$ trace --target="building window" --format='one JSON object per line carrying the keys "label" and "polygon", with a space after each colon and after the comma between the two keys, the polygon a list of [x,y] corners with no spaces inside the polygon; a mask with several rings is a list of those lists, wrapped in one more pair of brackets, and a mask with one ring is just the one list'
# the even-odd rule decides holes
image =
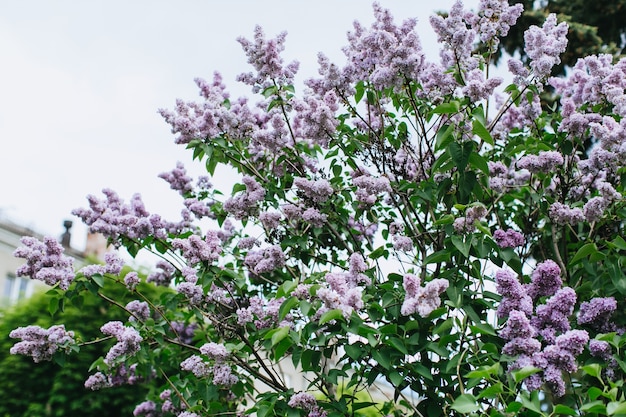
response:
{"label": "building window", "polygon": [[12,304],[26,297],[30,296],[31,290],[30,285],[30,279],[23,277],[17,277],[13,274],[8,274],[6,277],[4,288],[2,292],[3,296],[5,302]]}

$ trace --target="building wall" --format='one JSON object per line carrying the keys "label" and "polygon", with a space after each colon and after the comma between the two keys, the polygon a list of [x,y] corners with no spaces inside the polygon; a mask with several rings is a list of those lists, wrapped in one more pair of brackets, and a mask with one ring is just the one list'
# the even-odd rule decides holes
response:
{"label": "building wall", "polygon": [[[4,307],[13,304],[19,300],[29,296],[38,290],[43,291],[48,287],[40,281],[33,280],[28,277],[17,277],[15,272],[26,260],[14,257],[13,253],[17,247],[21,246],[20,239],[24,236],[31,236],[39,239],[43,239],[42,235],[30,229],[5,220],[0,222],[0,307]],[[66,254],[75,258],[77,263],[83,261],[85,256],[83,252],[70,248],[66,248]]]}

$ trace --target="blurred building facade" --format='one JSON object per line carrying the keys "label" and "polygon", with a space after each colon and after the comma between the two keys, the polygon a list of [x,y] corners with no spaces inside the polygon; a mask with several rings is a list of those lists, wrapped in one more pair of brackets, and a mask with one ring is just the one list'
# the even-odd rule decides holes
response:
{"label": "blurred building facade", "polygon": [[[0,219],[0,306],[4,307],[13,304],[22,299],[30,296],[36,290],[45,290],[46,285],[40,281],[33,280],[28,277],[17,277],[16,272],[17,268],[23,264],[25,260],[12,256],[15,249],[21,245],[20,240],[23,236],[30,236],[41,240],[44,236],[29,228],[19,225],[7,220]],[[65,254],[75,259],[75,266],[85,262],[86,257],[91,256],[99,257],[106,249],[106,241],[102,243],[98,236],[90,237],[92,246],[89,251],[76,249],[71,247],[71,221],[64,221],[65,232],[58,238],[65,248]]]}

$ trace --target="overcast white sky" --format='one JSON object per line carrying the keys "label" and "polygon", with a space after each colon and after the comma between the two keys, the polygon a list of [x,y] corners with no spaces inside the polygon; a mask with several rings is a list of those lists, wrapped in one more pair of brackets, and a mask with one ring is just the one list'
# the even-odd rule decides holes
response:
{"label": "overcast white sky", "polygon": [[[251,39],[254,26],[259,23],[271,38],[284,29],[288,32],[285,57],[287,62],[297,58],[301,63],[299,81],[317,75],[316,54],[321,51],[341,63],[341,48],[346,42],[346,34],[355,19],[367,24],[373,20],[371,2],[363,0],[324,0],[308,1],[286,0],[185,0],[181,1],[143,0],[69,1],[27,0],[0,2],[0,177],[0,216],[43,233],[58,236],[63,232],[63,219],[74,219],[74,246],[82,250],[86,230],[70,213],[73,208],[86,206],[86,194],[100,195],[103,187],[113,188],[127,201],[135,192],[140,192],[149,211],[177,221],[180,209],[179,198],[157,174],[174,168],[177,161],[183,161],[193,175],[200,173],[200,167],[193,167],[190,154],[174,143],[168,126],[157,113],[158,108],[172,108],[177,97],[189,100],[198,97],[193,78],[211,78],[214,71],[220,71],[234,97],[248,94],[247,87],[235,82],[235,75],[249,70],[236,38],[242,35]],[[435,10],[449,9],[454,0],[379,0],[383,6],[392,10],[397,22],[416,16],[423,46],[432,58],[436,58],[437,50],[428,17]],[[475,7],[479,0],[466,0],[466,7]]]}

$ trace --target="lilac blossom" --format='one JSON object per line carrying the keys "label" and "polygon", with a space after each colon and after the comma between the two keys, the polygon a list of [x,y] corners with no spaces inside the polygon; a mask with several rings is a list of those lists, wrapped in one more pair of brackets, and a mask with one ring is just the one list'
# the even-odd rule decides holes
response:
{"label": "lilac blossom", "polygon": [[521,233],[511,229],[505,230],[499,229],[494,232],[493,236],[495,240],[499,247],[504,248],[512,248],[522,246],[524,245],[524,237]]}
{"label": "lilac blossom", "polygon": [[256,26],[254,30],[254,39],[253,41],[240,37],[237,40],[241,45],[248,59],[248,63],[252,65],[256,71],[256,74],[251,72],[247,73],[242,73],[236,79],[252,86],[254,92],[258,92],[266,88],[274,85],[275,83],[281,86],[292,85],[294,77],[298,69],[299,64],[295,61],[285,66],[280,54],[284,49],[284,44],[286,37],[286,32],[282,32],[274,39],[266,39],[263,31],[260,26]]}
{"label": "lilac blossom", "polygon": [[213,216],[210,210],[210,205],[196,198],[187,198],[183,202],[187,210],[194,214],[197,219],[201,219],[205,217],[213,217]]}
{"label": "lilac blossom", "polygon": [[594,339],[589,341],[589,350],[592,356],[597,357],[605,361],[610,361],[612,358],[612,348],[608,342]]}
{"label": "lilac blossom", "polygon": [[538,264],[537,264],[532,274],[531,282],[526,289],[529,296],[534,299],[544,296],[553,296],[561,287],[562,283],[560,266],[551,260],[547,260]]}
{"label": "lilac blossom", "polygon": [[144,401],[136,406],[133,412],[133,416],[138,417],[142,416],[145,417],[157,417],[161,414],[157,412],[156,408],[156,404],[152,401]]}
{"label": "lilac blossom", "polygon": [[530,321],[524,312],[516,310],[512,310],[509,314],[505,327],[498,332],[500,337],[508,341],[503,348],[502,353],[513,356],[523,354],[526,355],[531,355],[541,350],[541,343],[535,337],[537,334],[536,329],[532,326]]}
{"label": "lilac blossom", "polygon": [[183,196],[192,192],[193,191],[192,178],[188,176],[186,170],[182,162],[177,162],[176,167],[172,171],[159,174],[159,178],[162,178],[170,184],[170,188],[174,190],[179,192]]}
{"label": "lilac blossom", "polygon": [[117,339],[117,343],[109,350],[104,360],[106,364],[110,365],[121,356],[125,355],[132,356],[139,350],[140,344],[143,340],[138,331],[131,327],[127,327],[118,321],[112,321],[104,324],[100,329],[103,334],[115,337]]}
{"label": "lilac blossom", "polygon": [[190,235],[188,238],[184,239],[177,238],[172,241],[172,247],[176,249],[180,249],[187,262],[187,264],[192,266],[204,261],[211,263],[219,259],[222,252],[221,240],[219,238],[217,232],[208,230],[204,239],[197,235]]}
{"label": "lilac blossom", "polygon": [[559,202],[555,202],[550,206],[549,211],[549,216],[551,220],[560,225],[574,225],[585,220],[584,212],[579,208],[573,208]]}
{"label": "lilac blossom", "polygon": [[204,298],[204,292],[203,287],[194,283],[186,281],[179,284],[176,288],[177,291],[185,296],[191,305],[200,305]]}
{"label": "lilac blossom", "polygon": [[492,95],[495,88],[499,86],[502,82],[502,78],[498,77],[493,77],[486,79],[484,72],[480,69],[473,69],[466,74],[465,84],[461,90],[464,95],[468,97],[473,102],[489,99]]}
{"label": "lilac blossom", "polygon": [[308,207],[302,214],[302,220],[311,224],[316,227],[321,227],[326,223],[328,215],[322,213],[317,209],[312,207]]}
{"label": "lilac blossom", "polygon": [[20,327],[11,331],[8,337],[22,339],[22,341],[15,344],[10,350],[10,354],[19,354],[33,357],[33,362],[49,361],[58,350],[66,350],[69,345],[74,343],[74,332],[70,331],[66,331],[64,325],[54,325],[47,329],[44,329],[38,326],[32,325],[25,327]]}
{"label": "lilac blossom", "polygon": [[201,378],[209,375],[211,370],[210,365],[203,360],[199,355],[193,355],[181,362],[180,366],[182,370],[186,371],[191,372],[197,377]]}
{"label": "lilac blossom", "polygon": [[573,312],[576,301],[576,294],[572,288],[565,287],[560,289],[542,305],[536,306],[536,315],[532,317],[531,322],[535,327],[546,342],[550,343],[554,343],[558,333],[563,333],[569,331],[571,327],[569,319]]}
{"label": "lilac blossom", "polygon": [[217,385],[224,386],[228,387],[234,385],[238,380],[238,376],[234,375],[230,366],[223,364],[215,364],[212,368],[212,375],[213,383]]}
{"label": "lilac blossom", "polygon": [[370,278],[363,274],[368,268],[367,264],[360,253],[353,253],[350,258],[348,272],[344,272],[340,273],[332,272],[327,273],[324,278],[325,282],[317,291],[316,295],[325,305],[317,312],[316,317],[320,316],[326,311],[334,309],[340,309],[344,317],[349,317],[353,311],[360,311],[364,306],[362,298],[363,287],[371,284]]}
{"label": "lilac blossom", "polygon": [[463,2],[457,1],[449,11],[448,16],[444,17],[437,15],[430,17],[430,22],[437,35],[439,43],[443,46],[440,51],[441,60],[444,68],[449,68],[454,66],[458,63],[461,68],[466,69],[473,69],[477,67],[477,61],[472,57],[476,33],[475,29],[468,27],[467,17],[474,21],[475,16],[463,9]]}
{"label": "lilac blossom", "polygon": [[131,321],[137,321],[135,320],[143,321],[147,320],[150,316],[150,309],[148,303],[144,301],[133,300],[128,303],[124,308],[133,315],[128,319]]}
{"label": "lilac blossom", "polygon": [[533,24],[524,34],[524,38],[525,52],[530,61],[530,65],[534,76],[539,80],[545,80],[550,74],[552,68],[560,63],[560,55],[565,52],[567,41],[568,25],[564,22],[557,24],[556,14],[549,14],[541,29]]}
{"label": "lilac blossom", "polygon": [[209,358],[216,361],[216,363],[222,363],[229,357],[229,353],[224,345],[217,343],[213,342],[209,342],[200,347],[200,352]]}
{"label": "lilac blossom", "polygon": [[288,406],[294,408],[298,408],[306,410],[312,410],[317,407],[317,401],[313,395],[309,393],[305,392],[299,392],[292,395],[288,402]]}
{"label": "lilac blossom", "polygon": [[95,374],[91,375],[87,379],[84,384],[85,388],[89,389],[93,391],[100,390],[100,389],[107,388],[111,386],[110,382],[106,375],[101,372],[96,372]]}
{"label": "lilac blossom", "polygon": [[542,172],[547,173],[553,172],[558,167],[563,165],[564,161],[563,155],[559,152],[553,151],[543,151],[536,155],[527,155],[519,159],[516,165],[518,169],[526,169],[532,173]]}
{"label": "lilac blossom", "polygon": [[265,300],[258,296],[252,296],[249,301],[249,307],[245,308],[241,308],[237,310],[238,322],[241,326],[247,323],[253,322],[257,329],[262,329],[272,327],[279,327],[290,326],[293,319],[289,313],[282,322],[278,323],[278,316],[280,307],[285,299],[281,297],[276,299]]}
{"label": "lilac blossom", "polygon": [[311,199],[314,203],[324,203],[334,192],[334,191],[330,183],[326,179],[313,180],[309,180],[305,178],[297,177],[294,180],[294,184],[303,194],[307,199]]}
{"label": "lilac blossom", "polygon": [[147,282],[152,282],[157,285],[164,286],[169,286],[173,278],[176,268],[170,263],[164,260],[159,260],[156,264],[157,271],[152,272],[147,278]]}
{"label": "lilac blossom", "polygon": [[338,103],[339,100],[334,90],[325,92],[322,98],[308,96],[303,100],[299,100],[294,103],[294,108],[296,111],[296,115],[294,119],[293,126],[296,135],[326,149],[339,123],[335,115],[339,108]]}
{"label": "lilac blossom", "polygon": [[282,218],[281,213],[273,211],[260,212],[259,219],[263,225],[263,227],[270,231],[276,229],[279,225]]}
{"label": "lilac blossom", "polygon": [[393,242],[393,246],[396,251],[403,252],[408,252],[414,249],[413,241],[411,238],[404,236],[394,235],[392,238]]}
{"label": "lilac blossom", "polygon": [[454,229],[458,233],[468,233],[473,232],[476,228],[475,223],[482,220],[486,216],[487,212],[486,208],[482,205],[474,205],[466,209],[465,216],[456,218],[453,224]]}
{"label": "lilac blossom", "polygon": [[244,191],[226,200],[223,205],[224,210],[233,215],[235,218],[240,220],[246,218],[256,210],[258,202],[262,201],[265,195],[265,191],[261,185],[253,178],[249,176],[243,176],[242,181],[246,188]]}
{"label": "lilac blossom", "polygon": [[616,325],[611,322],[611,317],[617,308],[617,303],[614,297],[596,297],[587,302],[581,303],[577,320],[577,324],[589,326],[592,329],[604,333],[614,331],[616,330]]}
{"label": "lilac blossom", "polygon": [[388,177],[374,177],[363,168],[362,168],[351,173],[353,183],[356,188],[355,196],[356,200],[366,205],[371,205],[375,203],[380,193],[390,192],[391,188]]}
{"label": "lilac blossom", "polygon": [[26,263],[19,267],[16,271],[16,276],[27,276],[33,279],[40,280],[51,286],[58,285],[62,290],[67,290],[75,277],[73,266],[73,259],[64,255],[64,248],[57,240],[51,237],[45,237],[40,241],[33,237],[24,236],[20,240],[22,245],[13,252],[13,256],[25,259]]}
{"label": "lilac blossom", "polygon": [[342,73],[344,78],[354,81],[368,81],[377,89],[381,90],[391,87],[400,88],[407,79],[418,80],[425,58],[418,35],[415,29],[416,19],[405,20],[399,27],[395,24],[389,10],[382,8],[377,2],[373,6],[375,20],[371,27],[367,29],[357,22],[354,23],[354,30],[348,33],[349,46],[342,48],[347,60],[347,64]]}
{"label": "lilac blossom", "polygon": [[187,325],[183,322],[179,321],[171,321],[171,327],[173,331],[176,335],[176,339],[182,343],[187,344],[192,343],[195,335],[195,332],[198,327],[197,323],[191,323]]}
{"label": "lilac blossom", "polygon": [[410,315],[416,313],[425,318],[441,304],[440,295],[448,288],[449,284],[447,280],[438,278],[428,282],[423,288],[421,285],[421,281],[418,276],[411,274],[404,274],[403,285],[405,292],[405,298],[401,307],[401,314],[405,315]]}
{"label": "lilac blossom", "polygon": [[140,279],[137,273],[137,272],[132,271],[127,273],[124,277],[124,283],[127,288],[131,291],[134,291],[139,283],[140,283]]}
{"label": "lilac blossom", "polygon": [[481,0],[479,4],[478,14],[472,25],[479,36],[481,42],[491,45],[491,49],[493,52],[499,43],[499,37],[503,37],[507,35],[511,27],[514,26],[523,11],[523,6],[521,3],[510,5],[508,1],[504,0]]}
{"label": "lilac blossom", "polygon": [[262,249],[249,251],[244,260],[245,265],[249,268],[250,271],[257,275],[270,272],[283,267],[285,263],[285,255],[280,246],[281,245],[273,245]]}
{"label": "lilac blossom", "polygon": [[496,288],[497,292],[503,296],[497,310],[497,316],[500,318],[508,317],[512,311],[520,311],[529,316],[533,313],[533,304],[532,300],[514,273],[508,270],[500,270],[495,273]]}
{"label": "lilac blossom", "polygon": [[186,411],[183,412],[177,415],[177,417],[201,417],[197,414],[192,412]]}

